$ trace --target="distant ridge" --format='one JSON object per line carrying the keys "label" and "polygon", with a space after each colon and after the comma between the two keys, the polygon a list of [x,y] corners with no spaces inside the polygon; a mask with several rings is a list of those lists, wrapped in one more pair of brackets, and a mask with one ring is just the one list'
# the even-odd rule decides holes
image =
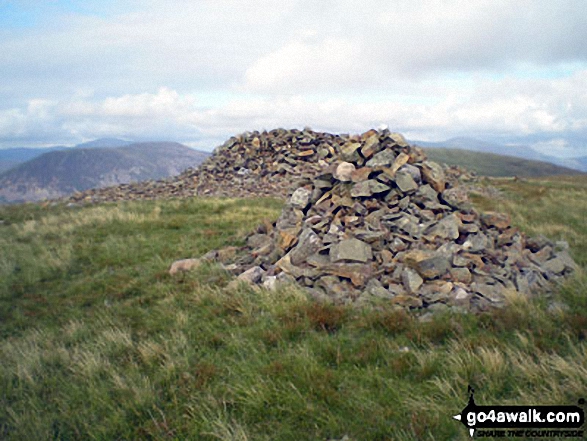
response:
{"label": "distant ridge", "polygon": [[108,147],[74,148],[46,153],[5,172],[0,175],[0,202],[13,202],[34,201],[65,196],[77,191],[134,182],[163,178],[179,174],[186,168],[198,166],[210,154],[192,149],[179,143],[165,142],[154,142],[150,143],[136,143],[120,147]]}
{"label": "distant ridge", "polygon": [[112,148],[121,147],[133,144],[133,141],[126,141],[121,139],[115,138],[101,138],[91,141],[90,141],[76,145],[75,148]]}
{"label": "distant ridge", "polygon": [[48,152],[68,149],[68,147],[62,146],[53,146],[55,147],[39,148],[32,148],[20,147],[5,149],[0,149],[0,173],[32,159]]}
{"label": "distant ridge", "polygon": [[459,149],[439,148],[426,147],[424,151],[430,159],[436,162],[463,167],[480,175],[498,177],[514,176],[523,177],[538,177],[560,175],[578,175],[583,174],[581,171],[552,164],[547,162],[532,160],[528,160],[517,157]]}
{"label": "distant ridge", "polygon": [[10,169],[41,155],[54,151],[82,148],[113,148],[120,147],[132,144],[134,141],[127,141],[116,138],[101,138],[94,140],[79,144],[73,147],[69,147],[60,145],[56,146],[39,148],[17,147],[4,149],[0,149],[0,173]]}
{"label": "distant ridge", "polygon": [[455,149],[494,154],[550,163],[556,165],[581,171],[587,173],[587,156],[580,157],[564,158],[547,155],[536,150],[529,145],[515,144],[504,145],[499,143],[483,141],[478,139],[466,137],[456,137],[444,141],[438,142],[412,140],[411,142],[421,147],[427,148],[450,149]]}

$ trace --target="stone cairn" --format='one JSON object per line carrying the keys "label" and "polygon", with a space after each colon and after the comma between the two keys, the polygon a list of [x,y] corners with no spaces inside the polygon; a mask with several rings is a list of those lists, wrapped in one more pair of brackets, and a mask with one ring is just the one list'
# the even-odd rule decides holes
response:
{"label": "stone cairn", "polygon": [[[345,134],[339,135],[312,131],[311,129],[297,130],[276,129],[268,132],[248,132],[232,137],[223,144],[215,149],[214,153],[198,168],[189,168],[177,176],[161,180],[140,182],[83,191],[66,198],[69,203],[92,203],[131,200],[173,198],[183,198],[199,196],[250,197],[270,196],[285,199],[291,187],[301,179],[311,178],[336,159],[340,153],[342,146],[351,142],[351,137]],[[445,171],[448,180],[453,183],[459,180],[467,182],[476,178],[459,167],[447,167]]]}
{"label": "stone cairn", "polygon": [[231,138],[215,149],[214,153],[198,169],[189,169],[175,177],[157,181],[148,181],[80,192],[68,198],[68,202],[96,202],[177,197],[210,196],[233,197],[252,197],[271,196],[285,199],[291,187],[297,180],[313,176],[334,160],[340,147],[349,141],[349,136],[317,132],[310,129],[298,130],[277,129],[267,132],[248,132]]}
{"label": "stone cairn", "polygon": [[[543,237],[529,238],[512,226],[508,215],[492,212],[480,214],[469,204],[466,192],[455,183],[457,179],[436,163],[427,160],[421,149],[408,145],[400,134],[371,130],[361,135],[329,138],[330,144],[307,135],[294,149],[290,138],[277,136],[278,144],[272,144],[270,136],[263,138],[256,135],[249,144],[239,137],[230,139],[221,149],[238,149],[240,161],[228,162],[229,156],[219,155],[203,167],[202,177],[221,169],[228,175],[235,169],[246,183],[249,176],[260,177],[262,183],[270,185],[275,174],[297,174],[300,178],[298,186],[290,195],[279,219],[274,223],[265,223],[247,238],[247,245],[241,249],[211,251],[202,260],[217,260],[241,280],[271,289],[281,283],[294,282],[304,287],[317,299],[340,303],[377,304],[381,302],[408,309],[420,309],[429,312],[452,310],[476,312],[503,306],[508,290],[533,295],[576,268],[564,242],[552,242]],[[297,161],[319,157],[302,169]],[[282,149],[289,151],[287,155],[279,155]],[[208,190],[201,187],[198,191],[205,194]]]}

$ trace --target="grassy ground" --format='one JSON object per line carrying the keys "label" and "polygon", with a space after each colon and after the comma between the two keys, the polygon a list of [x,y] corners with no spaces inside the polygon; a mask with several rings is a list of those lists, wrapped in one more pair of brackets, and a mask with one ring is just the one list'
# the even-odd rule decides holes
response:
{"label": "grassy ground", "polygon": [[[388,311],[367,311],[311,304],[301,292],[291,288],[273,293],[246,288],[226,289],[230,277],[214,265],[172,278],[166,272],[172,260],[198,255],[223,245],[239,243],[245,233],[264,218],[276,219],[281,204],[270,200],[185,200],[135,203],[78,208],[19,206],[0,208],[0,346],[0,439],[85,439],[322,440],[337,439],[358,440],[468,440],[465,428],[450,417],[464,408],[469,383],[475,387],[477,404],[576,404],[578,397],[587,397],[587,279],[584,271],[561,287],[555,299],[569,308],[548,308],[549,301],[512,298],[508,308],[490,315],[443,317],[422,324],[409,315]],[[570,241],[575,260],[587,267],[587,180],[499,181],[505,200],[475,200],[480,207],[511,211],[515,223],[527,231]]]}

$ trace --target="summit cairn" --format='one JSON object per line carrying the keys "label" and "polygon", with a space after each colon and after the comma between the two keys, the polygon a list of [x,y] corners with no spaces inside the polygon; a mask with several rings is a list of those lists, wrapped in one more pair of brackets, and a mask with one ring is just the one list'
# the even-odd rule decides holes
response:
{"label": "summit cairn", "polygon": [[[218,259],[218,252],[209,252],[206,258],[219,260],[241,280],[271,288],[284,281],[296,282],[307,289],[317,299],[339,303],[377,304],[382,302],[406,309],[481,311],[504,305],[506,294],[509,290],[531,295],[576,268],[564,242],[553,243],[542,237],[530,239],[511,225],[509,215],[491,212],[479,214],[468,201],[466,195],[440,165],[427,160],[420,148],[409,145],[400,134],[371,130],[365,133],[338,139],[334,147],[307,142],[308,149],[298,149],[297,155],[318,155],[324,161],[312,163],[299,174],[299,186],[292,191],[278,220],[273,224],[265,223],[247,238],[247,244],[237,258],[230,260]],[[257,155],[253,152],[236,165],[261,178],[297,166],[289,161],[260,163],[272,146],[259,142]]]}
{"label": "summit cairn", "polygon": [[341,146],[347,144],[349,140],[348,135],[339,135],[314,131],[308,128],[302,130],[292,129],[281,129],[248,132],[232,137],[214,150],[213,154],[196,169],[188,169],[176,177],[158,181],[148,181],[86,191],[78,193],[69,198],[69,202],[94,202],[145,199],[178,198],[199,196],[232,197],[259,197],[266,196],[286,198],[290,187],[299,179],[313,176],[335,159]]}

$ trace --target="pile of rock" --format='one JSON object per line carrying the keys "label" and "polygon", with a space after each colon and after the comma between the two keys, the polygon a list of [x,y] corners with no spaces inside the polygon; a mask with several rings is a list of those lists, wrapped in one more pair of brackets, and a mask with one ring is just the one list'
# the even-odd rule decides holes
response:
{"label": "pile of rock", "polygon": [[[263,225],[247,239],[247,246],[234,258],[226,260],[227,252],[212,252],[205,257],[222,261],[226,267],[241,279],[271,288],[281,281],[295,281],[309,290],[315,297],[340,303],[361,302],[386,302],[406,308],[425,308],[429,311],[452,309],[479,311],[503,304],[508,289],[530,295],[577,267],[567,252],[565,243],[553,243],[544,238],[528,238],[511,224],[508,215],[496,213],[480,214],[472,208],[463,192],[438,164],[428,161],[420,149],[407,144],[401,135],[372,130],[360,135],[336,139],[336,148],[308,138],[294,149],[286,139],[281,146],[289,154],[280,156],[277,149],[260,138],[251,152],[238,137],[224,146],[229,150],[237,145],[243,159],[237,164],[217,162],[205,172],[212,172],[221,167],[243,170],[243,183],[249,174],[258,177],[295,172],[295,161],[316,157],[332,163],[328,165],[313,162],[300,175],[300,186],[293,192],[276,223]],[[272,160],[291,157],[293,162]],[[317,171],[311,178],[307,173],[311,170]]]}
{"label": "pile of rock", "polygon": [[179,197],[207,196],[246,197],[268,196],[285,198],[292,185],[299,179],[315,175],[337,156],[341,147],[349,141],[349,136],[318,132],[309,129],[299,130],[276,129],[271,131],[253,131],[232,137],[223,144],[215,149],[214,153],[197,169],[188,169],[177,177],[158,181],[149,181],[106,188],[90,190],[78,193],[69,198],[69,202],[92,202]]}
{"label": "pile of rock", "polygon": [[196,190],[198,179],[198,170],[194,168],[189,168],[180,174],[180,175],[161,180],[152,180],[107,187],[91,189],[75,193],[65,200],[71,203],[87,203],[112,202],[130,200],[148,200],[174,198],[183,198],[196,196]]}
{"label": "pile of rock", "polygon": [[[337,158],[348,154],[348,149],[361,140],[358,135],[334,134],[317,132],[307,128],[303,130],[274,129],[276,130],[248,132],[232,137],[223,144],[215,149],[214,153],[197,169],[191,167],[176,177],[155,181],[147,181],[85,191],[77,193],[66,200],[73,203],[172,198],[181,198],[198,196],[253,197],[268,196],[282,198],[286,198],[290,189],[300,180],[313,177]],[[444,166],[447,181],[453,185],[457,182],[470,182],[476,180],[475,176],[458,167]]]}

